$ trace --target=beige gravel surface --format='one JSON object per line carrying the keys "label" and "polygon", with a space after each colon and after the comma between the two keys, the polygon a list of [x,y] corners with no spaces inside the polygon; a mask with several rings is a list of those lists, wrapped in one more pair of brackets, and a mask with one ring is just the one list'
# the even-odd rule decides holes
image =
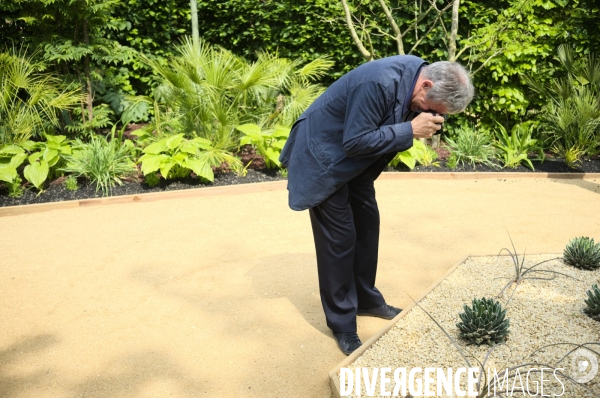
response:
{"label": "beige gravel surface", "polygon": [[[592,398],[600,396],[600,374],[587,383],[588,390],[571,382],[565,376],[577,379],[593,371],[591,362],[584,373],[573,367],[573,361],[586,360],[573,354],[563,359],[576,346],[556,345],[562,343],[586,344],[591,342],[600,343],[600,324],[583,313],[587,290],[600,279],[600,270],[590,271],[582,270],[566,265],[561,259],[543,263],[533,269],[561,272],[551,280],[536,280],[529,277],[553,277],[548,273],[529,273],[517,286],[512,283],[498,299],[505,310],[510,323],[508,341],[493,350],[485,364],[486,373],[491,376],[518,365],[532,363],[549,365],[544,376],[544,396],[561,396],[575,398]],[[403,318],[350,366],[355,375],[357,367],[368,368],[371,376],[375,368],[405,368],[407,373],[413,368],[436,368],[456,370],[468,366],[452,342],[424,311],[430,314],[461,348],[473,367],[479,367],[478,362],[483,363],[491,348],[487,345],[469,346],[460,338],[456,324],[465,304],[470,306],[473,298],[493,298],[498,296],[510,278],[515,276],[514,265],[508,257],[471,257],[462,264]],[[509,374],[506,386],[511,395],[524,396],[517,389],[522,386],[529,389],[530,396],[541,396],[539,368],[543,365],[529,365]],[[528,268],[542,262],[560,257],[556,255],[525,255],[524,267]],[[436,390],[438,378],[434,375],[432,390]],[[562,368],[555,379],[552,370],[556,368]],[[396,384],[392,380],[387,389],[392,392]],[[378,382],[375,389],[378,397],[382,391]],[[461,378],[463,390],[466,386],[466,374]],[[363,382],[361,395],[368,395]],[[591,350],[598,351],[598,345],[590,345]],[[417,376],[423,378],[422,370]]]}
{"label": "beige gravel surface", "polygon": [[[344,358],[326,326],[319,300],[313,242],[307,212],[295,212],[288,209],[286,190],[265,192],[119,204],[0,217],[0,281],[0,397],[247,397],[329,397],[328,372]],[[518,247],[539,253],[560,252],[571,237],[582,235],[600,238],[600,180],[501,179],[465,180],[379,180],[376,185],[382,218],[378,286],[390,303],[403,306],[423,292],[466,254],[494,254],[508,244],[507,229]],[[388,322],[373,318],[359,318],[359,335],[365,341]]]}

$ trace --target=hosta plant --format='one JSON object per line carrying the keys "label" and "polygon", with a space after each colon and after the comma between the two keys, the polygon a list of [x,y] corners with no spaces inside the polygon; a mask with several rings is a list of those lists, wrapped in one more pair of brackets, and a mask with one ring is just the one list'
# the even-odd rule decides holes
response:
{"label": "hosta plant", "polygon": [[422,142],[416,139],[413,139],[413,146],[407,150],[402,152],[397,153],[395,157],[390,161],[390,165],[395,168],[398,164],[402,163],[409,167],[409,169],[413,170],[417,163],[422,157],[422,155],[427,149],[426,145]]}
{"label": "hosta plant", "polygon": [[597,284],[594,284],[591,289],[586,292],[588,297],[585,301],[586,306],[584,309],[584,313],[596,321],[600,321],[600,289]]}
{"label": "hosta plant", "polygon": [[26,159],[28,163],[23,170],[23,176],[41,192],[46,179],[54,177],[59,167],[63,166],[63,155],[71,155],[71,147],[65,136],[61,136],[45,135],[45,141],[40,142],[26,141],[20,144],[14,144],[8,145],[0,149],[0,181],[11,182],[15,179],[18,173],[17,168],[22,165]]}
{"label": "hosta plant", "polygon": [[586,237],[577,237],[570,241],[565,248],[563,253],[564,261],[568,264],[584,270],[593,270],[600,267],[600,242],[595,243],[593,239]]}
{"label": "hosta plant", "polygon": [[159,171],[163,178],[186,178],[192,170],[197,175],[210,181],[214,181],[214,174],[212,168],[226,164],[235,170],[241,170],[241,161],[224,149],[215,148],[209,140],[199,137],[189,140],[184,138],[183,133],[163,138],[147,146],[139,160],[142,172],[145,176]]}
{"label": "hosta plant", "polygon": [[503,343],[506,339],[509,333],[510,320],[506,318],[506,311],[499,302],[492,298],[490,299],[483,298],[481,299],[473,299],[471,307],[464,305],[464,312],[459,314],[461,321],[455,325],[459,328],[461,338],[462,338],[469,344],[474,344],[479,345],[484,344],[493,345]]}

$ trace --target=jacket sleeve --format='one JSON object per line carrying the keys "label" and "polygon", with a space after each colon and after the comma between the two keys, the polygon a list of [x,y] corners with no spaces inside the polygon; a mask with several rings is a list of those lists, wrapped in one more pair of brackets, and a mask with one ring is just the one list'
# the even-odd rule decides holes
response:
{"label": "jacket sleeve", "polygon": [[382,126],[386,113],[396,105],[395,93],[375,82],[365,82],[357,86],[348,95],[343,135],[343,148],[347,157],[363,157],[407,150],[412,146],[413,139],[412,126],[410,122],[406,122]]}

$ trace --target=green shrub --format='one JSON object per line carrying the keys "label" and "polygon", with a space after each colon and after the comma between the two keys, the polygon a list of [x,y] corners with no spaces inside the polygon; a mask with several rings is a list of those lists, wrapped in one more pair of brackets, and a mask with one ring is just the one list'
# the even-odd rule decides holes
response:
{"label": "green shrub", "polygon": [[565,263],[584,270],[594,270],[600,267],[600,242],[595,244],[594,240],[587,237],[577,237],[570,241],[565,248],[563,254]]}
{"label": "green shrub", "polygon": [[505,341],[509,333],[510,320],[506,318],[506,311],[499,302],[493,299],[481,298],[483,299],[473,299],[471,308],[464,304],[464,312],[460,313],[461,322],[455,324],[459,329],[461,337],[469,344],[474,344],[478,345],[485,344],[492,345],[502,343]]}
{"label": "green shrub", "polygon": [[588,297],[585,301],[586,306],[584,309],[584,313],[596,321],[600,321],[600,289],[597,284],[594,284],[591,289],[586,292]]}
{"label": "green shrub", "polygon": [[591,53],[586,57],[576,58],[575,53],[569,45],[564,44],[557,47],[557,57],[567,74],[566,78],[555,78],[547,85],[534,78],[525,76],[526,81],[532,89],[543,97],[547,104],[542,111],[543,126],[546,139],[553,152],[564,158],[569,167],[576,167],[583,157],[587,155],[593,156],[600,152],[600,60]]}
{"label": "green shrub", "polygon": [[457,131],[456,139],[446,138],[446,143],[451,153],[450,157],[454,159],[450,162],[463,165],[466,163],[475,167],[477,163],[495,167],[492,162],[495,158],[496,151],[492,145],[490,136],[483,132],[479,132],[474,129],[469,127],[465,127]]}
{"label": "green shrub", "polygon": [[73,173],[75,177],[84,176],[91,182],[96,184],[96,191],[101,190],[104,196],[109,196],[112,192],[113,187],[117,184],[122,185],[122,179],[135,176],[137,172],[135,165],[129,156],[129,148],[115,140],[110,141],[103,137],[93,136],[89,143],[85,143],[78,139],[73,146],[73,154],[65,156],[67,164],[62,170],[66,172]]}

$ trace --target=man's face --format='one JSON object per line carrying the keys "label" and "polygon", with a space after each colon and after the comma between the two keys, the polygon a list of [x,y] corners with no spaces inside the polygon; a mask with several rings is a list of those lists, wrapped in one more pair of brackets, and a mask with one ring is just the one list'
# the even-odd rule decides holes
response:
{"label": "man's face", "polygon": [[413,111],[420,112],[426,111],[433,112],[440,114],[447,114],[447,109],[443,104],[431,101],[426,99],[427,91],[433,86],[433,82],[429,80],[423,80],[419,78],[415,87],[410,105],[410,109]]}

